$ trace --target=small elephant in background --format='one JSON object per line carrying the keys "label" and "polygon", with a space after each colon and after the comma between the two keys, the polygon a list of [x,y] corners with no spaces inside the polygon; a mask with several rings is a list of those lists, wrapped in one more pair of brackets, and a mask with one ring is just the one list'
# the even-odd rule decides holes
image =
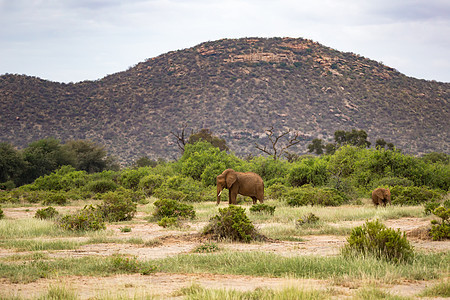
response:
{"label": "small elephant in background", "polygon": [[224,188],[227,188],[229,191],[229,204],[237,204],[237,195],[240,194],[244,196],[248,196],[252,198],[254,205],[259,200],[262,204],[264,200],[264,184],[262,178],[258,174],[251,172],[241,173],[243,172],[237,172],[232,169],[226,169],[222,174],[218,175],[216,179],[217,185],[217,204],[221,203],[220,202],[220,196]]}
{"label": "small elephant in background", "polygon": [[391,194],[389,189],[381,188],[376,188],[372,193],[372,200],[375,206],[381,205],[386,206],[387,203],[391,204]]}

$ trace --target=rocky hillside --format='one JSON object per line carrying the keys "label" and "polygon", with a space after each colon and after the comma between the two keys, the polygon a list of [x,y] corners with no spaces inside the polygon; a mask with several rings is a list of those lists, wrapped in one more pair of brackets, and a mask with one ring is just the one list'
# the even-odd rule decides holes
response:
{"label": "rocky hillside", "polygon": [[351,53],[340,52],[309,40],[286,38],[247,38],[242,39],[227,39],[204,43],[192,48],[167,53],[140,63],[123,72],[113,74],[97,81],[88,81],[72,84],[55,83],[34,77],[7,74],[0,76],[0,140],[22,147],[35,140],[51,136],[65,141],[71,139],[91,139],[104,145],[123,162],[130,162],[142,156],[172,158],[179,157],[179,152],[171,131],[179,132],[185,124],[192,129],[208,128],[225,140],[232,151],[239,155],[258,152],[254,144],[266,142],[264,131],[272,126],[279,131],[289,129],[300,132],[302,141],[294,151],[303,153],[313,137],[331,141],[336,130],[364,129],[368,134],[371,141],[382,137],[407,153],[418,154],[434,151],[449,152],[450,83],[444,83],[414,79],[380,63]]}

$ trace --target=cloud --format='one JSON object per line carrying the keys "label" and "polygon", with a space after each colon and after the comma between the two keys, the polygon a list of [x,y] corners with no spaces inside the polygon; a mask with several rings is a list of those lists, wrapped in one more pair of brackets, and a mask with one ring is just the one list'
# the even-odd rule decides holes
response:
{"label": "cloud", "polygon": [[438,0],[388,0],[368,1],[346,0],[337,1],[333,0],[302,1],[294,0],[271,1],[267,0],[224,1],[212,0],[55,0],[0,0],[0,55],[9,59],[0,61],[0,73],[24,73],[58,81],[75,81],[100,78],[108,74],[121,71],[141,61],[168,51],[186,48],[205,41],[223,38],[288,36],[309,38],[342,51],[351,51],[385,63],[411,76],[450,82],[447,54],[450,47],[450,2]]}

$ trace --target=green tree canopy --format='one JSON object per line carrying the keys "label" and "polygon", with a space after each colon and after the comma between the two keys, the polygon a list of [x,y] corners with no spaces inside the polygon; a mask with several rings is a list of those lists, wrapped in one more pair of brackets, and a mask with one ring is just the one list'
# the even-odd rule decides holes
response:
{"label": "green tree canopy", "polygon": [[187,144],[194,144],[199,141],[202,140],[207,142],[216,147],[220,149],[220,151],[227,151],[229,150],[226,144],[225,140],[213,135],[212,131],[208,129],[202,129],[197,132],[189,136]]}
{"label": "green tree canopy", "polygon": [[63,147],[64,151],[65,151],[71,155],[73,161],[73,165],[77,170],[81,170],[86,171],[90,173],[100,172],[109,168],[112,162],[111,158],[107,156],[107,153],[103,146],[101,146],[91,141],[85,140],[73,140],[67,142]]}

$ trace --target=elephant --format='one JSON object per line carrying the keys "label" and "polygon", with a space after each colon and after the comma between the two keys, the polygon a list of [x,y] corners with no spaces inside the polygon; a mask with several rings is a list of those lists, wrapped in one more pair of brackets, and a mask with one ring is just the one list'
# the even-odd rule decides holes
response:
{"label": "elephant", "polygon": [[217,206],[220,202],[220,196],[224,188],[227,188],[229,191],[229,204],[237,204],[237,194],[240,194],[244,196],[248,196],[252,198],[254,205],[259,200],[262,204],[264,201],[264,184],[262,178],[258,174],[251,172],[241,173],[243,172],[237,172],[232,169],[226,169],[222,174],[218,175],[216,180],[217,184]]}
{"label": "elephant", "polygon": [[387,202],[390,204],[391,204],[391,194],[389,189],[380,188],[376,188],[372,193],[372,200],[375,206],[381,205],[386,206]]}

